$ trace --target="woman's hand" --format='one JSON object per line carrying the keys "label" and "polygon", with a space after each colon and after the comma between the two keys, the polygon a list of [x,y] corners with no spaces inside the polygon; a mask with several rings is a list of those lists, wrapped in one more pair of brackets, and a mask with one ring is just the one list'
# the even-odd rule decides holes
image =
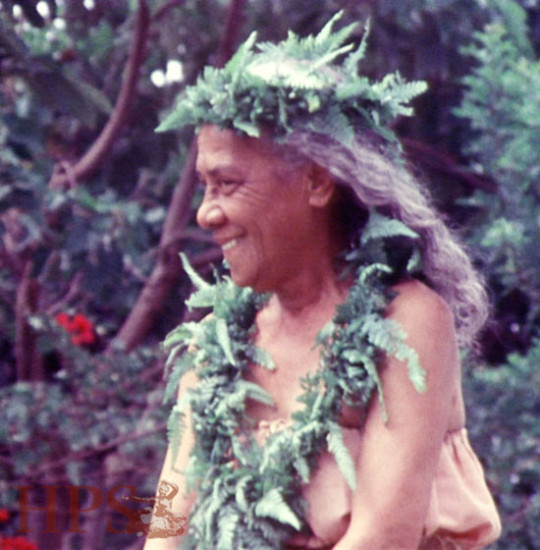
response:
{"label": "woman's hand", "polygon": [[350,537],[344,536],[337,544],[332,547],[332,550],[417,550],[419,546],[389,546],[383,542],[379,544],[373,542],[364,542],[357,540],[352,540]]}
{"label": "woman's hand", "polygon": [[337,544],[332,547],[332,550],[358,550],[361,548],[358,545],[346,540],[346,537],[343,537]]}

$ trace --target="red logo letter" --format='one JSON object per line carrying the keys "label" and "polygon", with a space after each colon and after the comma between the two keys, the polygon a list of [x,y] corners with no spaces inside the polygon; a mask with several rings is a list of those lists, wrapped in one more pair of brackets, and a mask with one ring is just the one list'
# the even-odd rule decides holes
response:
{"label": "red logo letter", "polygon": [[[19,533],[28,533],[29,528],[28,524],[29,516],[28,511],[41,511],[46,513],[46,528],[44,532],[49,533],[57,533],[55,520],[56,504],[56,490],[61,486],[45,486],[45,506],[31,506],[29,492],[32,487],[26,486],[17,487],[19,491],[19,512],[20,516]],[[37,501],[34,497],[33,502]]]}
{"label": "red logo letter", "polygon": [[[113,511],[129,519],[128,524],[138,520],[138,515],[136,511],[115,499],[115,493],[120,489],[124,488],[129,490],[131,498],[135,493],[135,487],[130,485],[121,485],[111,488],[107,495],[107,506]],[[107,532],[118,534],[126,533],[126,529],[118,530],[114,528],[109,518],[107,521]]]}
{"label": "red logo letter", "polygon": [[[68,486],[69,496],[69,527],[68,531],[74,533],[82,533],[87,532],[79,529],[79,517],[81,513],[85,513],[97,509],[102,505],[103,499],[102,493],[97,487],[87,486]],[[84,508],[79,506],[79,493],[82,491],[89,491],[91,496],[90,499],[90,504]]]}

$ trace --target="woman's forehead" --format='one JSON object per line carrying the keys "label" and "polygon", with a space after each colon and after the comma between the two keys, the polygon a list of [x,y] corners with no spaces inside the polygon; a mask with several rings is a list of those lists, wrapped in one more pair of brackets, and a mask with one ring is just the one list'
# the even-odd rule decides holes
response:
{"label": "woman's forehead", "polygon": [[271,149],[271,144],[265,139],[245,136],[238,134],[232,130],[223,128],[213,125],[204,125],[199,132],[197,139],[199,148],[208,146],[242,150],[252,150],[261,151]]}
{"label": "woman's forehead", "polygon": [[225,166],[236,165],[244,163],[250,163],[266,159],[276,161],[275,155],[269,150],[273,147],[266,140],[255,138],[241,136],[230,130],[226,129],[222,129],[215,126],[208,125],[201,128],[197,138],[198,149],[197,162],[197,168],[200,172],[205,169],[213,169],[218,166]]}

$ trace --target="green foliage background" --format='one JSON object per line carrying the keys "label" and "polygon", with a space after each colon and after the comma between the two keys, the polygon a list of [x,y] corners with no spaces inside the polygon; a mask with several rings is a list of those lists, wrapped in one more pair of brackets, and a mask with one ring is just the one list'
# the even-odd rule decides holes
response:
{"label": "green foliage background", "polygon": [[[427,79],[431,90],[415,102],[417,117],[395,125],[411,160],[433,191],[436,203],[465,238],[490,287],[494,315],[479,344],[480,355],[465,370],[470,435],[484,465],[503,518],[504,533],[495,550],[532,549],[540,538],[539,469],[534,453],[540,436],[535,421],[540,353],[538,334],[538,222],[540,121],[540,12],[537,0],[389,0],[369,1],[321,0],[306,2],[197,0],[103,1],[61,0],[33,1],[1,0],[0,9],[0,507],[9,509],[13,519],[0,529],[9,534],[18,528],[17,485],[56,484],[93,485],[104,493],[119,484],[135,485],[138,496],[153,494],[166,442],[160,340],[185,317],[184,302],[190,286],[176,253],[185,250],[199,271],[210,271],[209,262],[219,260],[219,254],[194,224],[193,213],[198,200],[190,173],[190,131],[158,135],[152,132],[180,89],[193,82],[205,63],[221,63],[254,28],[263,40],[282,39],[289,27],[303,35],[317,31],[340,8],[346,9],[343,24],[372,17],[372,32],[364,71],[373,79],[399,69],[407,80]],[[35,513],[29,536],[52,548],[140,548],[136,536],[107,533],[107,517],[121,527],[126,521],[103,506],[96,513],[80,515],[84,533],[42,534],[42,519]],[[79,162],[115,115],[131,59],[129,53],[134,35],[146,52],[136,62],[138,77],[123,113],[125,119],[90,173],[76,172]],[[61,312],[84,315],[93,327],[94,342],[80,346],[55,320]],[[182,62],[183,80],[156,87],[151,76],[173,59]]]}

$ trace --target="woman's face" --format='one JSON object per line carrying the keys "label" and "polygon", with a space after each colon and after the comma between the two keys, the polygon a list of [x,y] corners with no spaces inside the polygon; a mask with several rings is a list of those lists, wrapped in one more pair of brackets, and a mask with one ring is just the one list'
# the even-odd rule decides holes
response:
{"label": "woman's face", "polygon": [[230,269],[233,281],[240,286],[249,286],[260,292],[276,290],[302,268],[302,259],[312,240],[312,209],[309,204],[305,183],[308,167],[293,169],[267,150],[261,140],[241,137],[230,131],[207,125],[201,131],[198,138],[197,172],[205,187],[204,200],[197,213],[197,220],[200,226],[213,231],[214,238],[221,247]]}

